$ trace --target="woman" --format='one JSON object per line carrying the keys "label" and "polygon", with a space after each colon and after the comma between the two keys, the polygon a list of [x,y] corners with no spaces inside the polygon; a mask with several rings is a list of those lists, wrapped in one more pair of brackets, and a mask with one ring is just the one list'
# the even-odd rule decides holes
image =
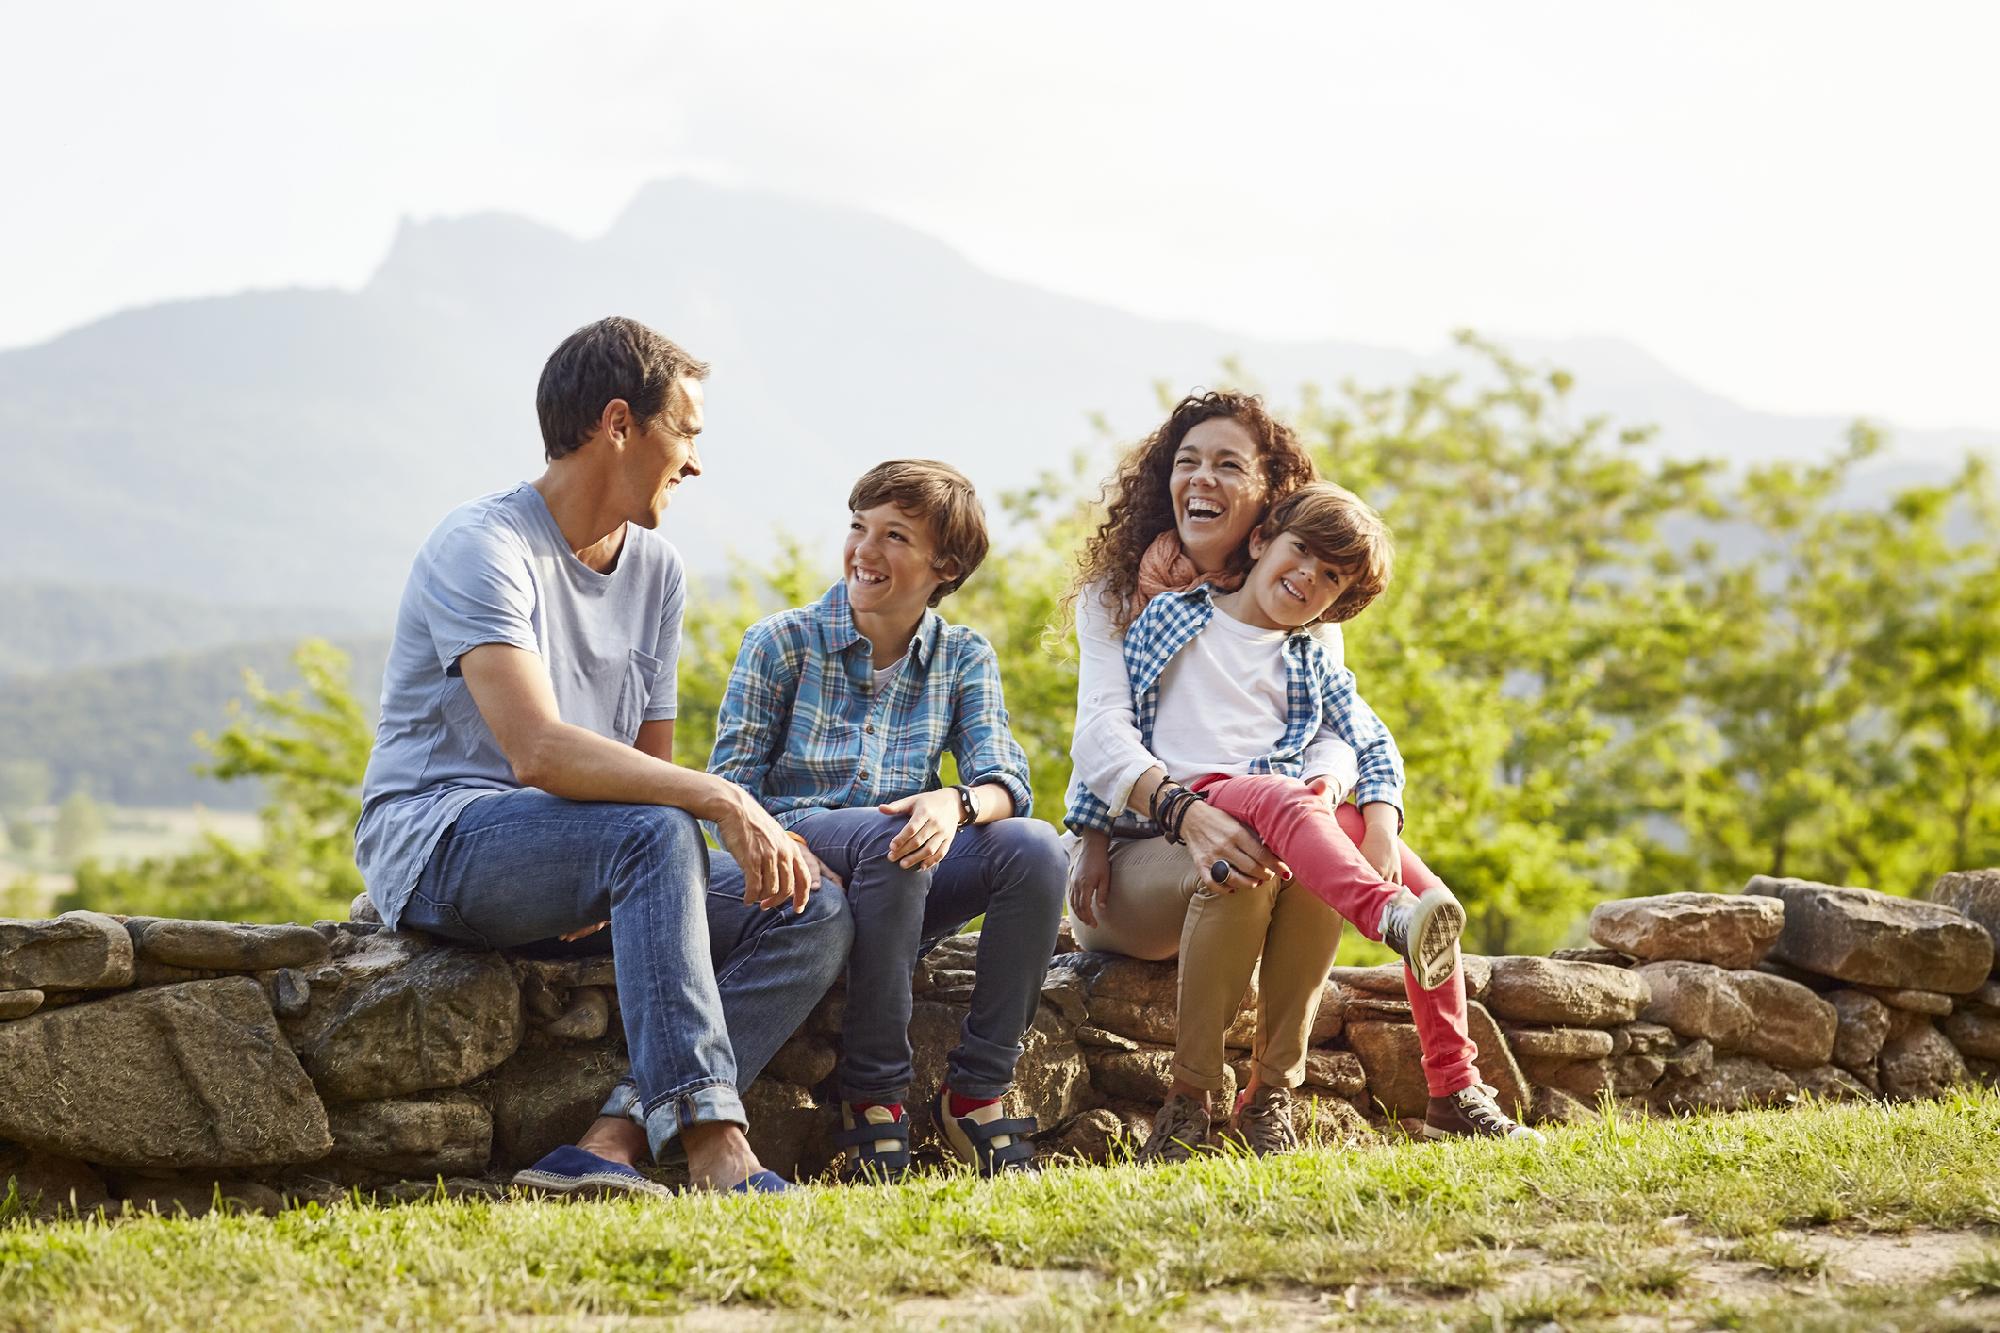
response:
{"label": "woman", "polygon": [[[1125,458],[1110,486],[1107,517],[1086,545],[1071,597],[1080,650],[1079,699],[1072,748],[1074,778],[1109,809],[1116,833],[1156,834],[1147,818],[1152,797],[1169,774],[1144,746],[1134,718],[1123,651],[1124,632],[1152,595],[1204,581],[1233,590],[1249,566],[1247,540],[1274,502],[1316,478],[1316,468],[1289,428],[1273,419],[1254,396],[1216,391],[1183,398],[1165,423]],[[1179,1007],[1183,1014],[1235,1013],[1251,966],[1262,955],[1260,1018],[1250,1082],[1236,1118],[1236,1129],[1255,1152],[1293,1147],[1288,1088],[1300,1082],[1312,1020],[1339,942],[1341,918],[1309,892],[1282,877],[1280,863],[1243,824],[1212,806],[1196,802],[1180,822],[1181,846],[1159,836],[1121,837],[1085,829],[1072,838],[1070,902],[1076,939],[1085,948],[1156,960],[1181,956]],[[1177,1161],[1208,1137],[1207,1097],[1221,1085],[1197,1066],[1218,1067],[1220,1053],[1177,1049],[1172,1092],[1143,1155]],[[1308,776],[1325,779],[1330,801],[1338,802],[1355,782],[1355,752],[1337,736],[1325,733],[1308,749]],[[1342,649],[1337,625],[1318,630],[1336,661]],[[1225,1022],[1188,1024],[1189,1032],[1227,1029]],[[1230,867],[1223,882],[1210,877],[1219,862]]]}
{"label": "woman", "polygon": [[[1212,1119],[1207,1097],[1222,1085],[1221,1033],[1228,1029],[1255,967],[1260,999],[1251,1075],[1233,1118],[1236,1133],[1261,1154],[1295,1147],[1289,1089],[1299,1084],[1322,989],[1337,949],[1342,918],[1286,872],[1250,829],[1209,803],[1174,801],[1170,816],[1178,844],[1149,823],[1153,800],[1171,775],[1146,746],[1133,712],[1122,639],[1133,618],[1157,594],[1207,583],[1224,593],[1240,587],[1249,565],[1248,539],[1273,505],[1317,476],[1295,436],[1250,395],[1208,392],[1182,399],[1166,422],[1124,459],[1111,485],[1106,519],[1086,545],[1071,598],[1081,652],[1071,808],[1087,816],[1072,823],[1070,903],[1079,945],[1148,960],[1179,956],[1179,1029],[1171,1089],[1142,1157],[1178,1161],[1206,1140]],[[1446,1136],[1536,1137],[1505,1115],[1477,1076],[1474,1046],[1467,1035],[1463,971],[1456,966],[1446,984],[1424,992],[1406,975],[1432,1093],[1425,1133]],[[1356,754],[1328,728],[1306,748],[1303,777],[1337,806],[1356,782]],[[1336,625],[1317,629],[1335,664],[1342,649]]]}

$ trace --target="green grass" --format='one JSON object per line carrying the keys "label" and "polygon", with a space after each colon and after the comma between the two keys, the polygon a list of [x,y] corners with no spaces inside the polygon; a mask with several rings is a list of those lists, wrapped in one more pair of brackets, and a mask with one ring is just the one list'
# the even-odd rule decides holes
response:
{"label": "green grass", "polygon": [[[971,1327],[1150,1327],[1184,1321],[1252,1327],[1331,1316],[1360,1327],[1586,1327],[1614,1316],[1692,1309],[1716,1327],[1960,1327],[1929,1318],[1955,1301],[1987,1301],[2000,1286],[2000,1250],[1940,1281],[1888,1291],[1831,1287],[1783,1231],[1830,1224],[1849,1231],[2000,1226],[2000,1097],[1981,1091],[1925,1106],[1837,1106],[1675,1123],[1616,1120],[1558,1133],[1547,1147],[1491,1143],[1323,1150],[1263,1161],[1224,1155],[1172,1169],[1074,1168],[988,1183],[951,1175],[884,1189],[813,1188],[780,1198],[577,1204],[439,1200],[397,1207],[307,1206],[278,1216],[0,1224],[0,1328],[478,1326],[517,1320],[553,1327],[664,1317],[715,1306],[765,1314],[772,1326],[951,1319]],[[1693,1275],[1700,1261],[1732,1254],[1768,1271],[1769,1299],[1706,1304]]]}

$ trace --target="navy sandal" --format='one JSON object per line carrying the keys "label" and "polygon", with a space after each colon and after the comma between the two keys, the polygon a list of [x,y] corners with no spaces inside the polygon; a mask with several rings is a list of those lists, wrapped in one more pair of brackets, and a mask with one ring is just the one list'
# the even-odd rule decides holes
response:
{"label": "navy sandal", "polygon": [[511,1183],[522,1189],[568,1197],[591,1198],[619,1195],[640,1195],[659,1198],[671,1197],[673,1191],[649,1179],[633,1168],[607,1160],[575,1146],[562,1146],[546,1155],[532,1166],[515,1173]]}
{"label": "navy sandal", "polygon": [[998,1100],[961,1117],[948,1114],[948,1089],[941,1086],[932,1107],[933,1118],[948,1148],[960,1159],[974,1166],[982,1176],[993,1176],[1005,1171],[1034,1169],[1036,1147],[1029,1136],[1037,1131],[1037,1122],[1031,1117],[1005,1117],[1002,1104]]}
{"label": "navy sandal", "polygon": [[842,1103],[842,1128],[832,1136],[832,1143],[845,1151],[847,1158],[840,1171],[840,1179],[846,1183],[893,1183],[907,1176],[911,1168],[909,1142],[910,1126],[907,1117],[895,1115],[885,1106],[869,1106],[862,1114],[862,1122],[856,1123],[851,1106]]}
{"label": "navy sandal", "polygon": [[767,1169],[761,1169],[731,1188],[730,1192],[744,1194],[788,1192],[794,1187],[774,1172]]}

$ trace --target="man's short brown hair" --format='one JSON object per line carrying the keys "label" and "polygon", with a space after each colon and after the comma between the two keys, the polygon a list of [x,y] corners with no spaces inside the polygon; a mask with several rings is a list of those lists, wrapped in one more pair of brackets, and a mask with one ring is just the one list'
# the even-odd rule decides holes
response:
{"label": "man's short brown hair", "polygon": [[1304,486],[1274,505],[1261,528],[1261,537],[1268,543],[1287,533],[1297,536],[1315,557],[1353,578],[1321,620],[1338,623],[1353,619],[1387,588],[1393,566],[1393,548],[1389,530],[1378,514],[1355,494],[1333,483],[1317,482]]}
{"label": "man's short brown hair", "polygon": [[547,359],[537,389],[536,405],[548,461],[559,459],[581,447],[598,425],[607,403],[623,398],[633,414],[635,427],[648,425],[666,408],[676,383],[683,378],[705,380],[710,368],[678,345],[636,320],[612,316],[585,326],[570,334]]}
{"label": "man's short brown hair", "polygon": [[889,460],[869,470],[855,484],[848,499],[849,510],[860,512],[888,503],[927,519],[937,551],[934,567],[941,571],[948,565],[956,565],[957,575],[939,586],[927,602],[932,608],[961,587],[987,556],[989,542],[984,512],[971,481],[956,469],[936,460]]}

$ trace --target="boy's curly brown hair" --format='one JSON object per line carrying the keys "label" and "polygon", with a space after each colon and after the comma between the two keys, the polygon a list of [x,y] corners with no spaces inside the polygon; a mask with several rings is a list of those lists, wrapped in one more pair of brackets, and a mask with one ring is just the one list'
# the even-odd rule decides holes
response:
{"label": "boy's curly brown hair", "polygon": [[[1202,422],[1225,416],[1243,426],[1257,442],[1269,502],[1280,499],[1317,478],[1316,467],[1290,427],[1272,417],[1258,396],[1236,392],[1214,391],[1190,394],[1178,402],[1164,423],[1125,455],[1105,488],[1106,516],[1084,546],[1075,579],[1061,601],[1067,620],[1083,587],[1102,581],[1105,604],[1120,632],[1129,626],[1131,601],[1142,556],[1159,534],[1176,527],[1169,484],[1175,455],[1188,432]],[[1248,568],[1247,550],[1234,555],[1236,568]]]}

